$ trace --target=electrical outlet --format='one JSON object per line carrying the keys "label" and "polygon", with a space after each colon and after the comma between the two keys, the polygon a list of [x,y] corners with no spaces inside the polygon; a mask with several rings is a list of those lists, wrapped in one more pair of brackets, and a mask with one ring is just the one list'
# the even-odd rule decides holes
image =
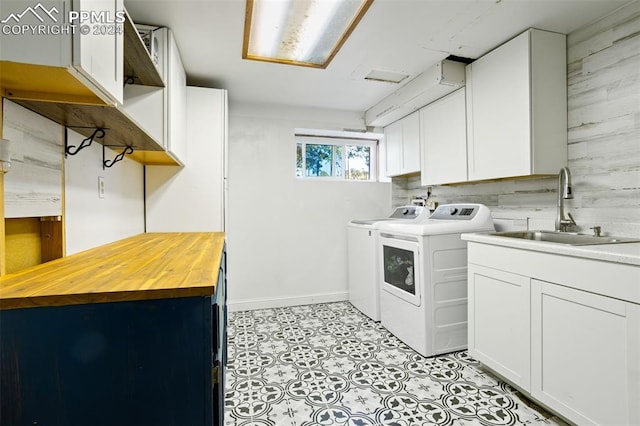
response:
{"label": "electrical outlet", "polygon": [[100,176],[98,178],[98,194],[100,199],[104,198],[105,192],[105,188],[104,177]]}

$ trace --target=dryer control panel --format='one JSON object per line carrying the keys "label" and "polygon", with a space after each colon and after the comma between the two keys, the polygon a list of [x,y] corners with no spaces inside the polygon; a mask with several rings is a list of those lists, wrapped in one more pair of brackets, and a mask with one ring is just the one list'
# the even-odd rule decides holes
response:
{"label": "dryer control panel", "polygon": [[449,220],[472,220],[476,215],[481,205],[473,204],[447,204],[438,206],[438,207],[430,217],[430,219]]}

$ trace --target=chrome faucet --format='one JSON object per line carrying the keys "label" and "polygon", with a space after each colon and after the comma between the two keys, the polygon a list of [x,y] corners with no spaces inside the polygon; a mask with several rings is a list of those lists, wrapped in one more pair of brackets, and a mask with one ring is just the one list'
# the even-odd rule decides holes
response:
{"label": "chrome faucet", "polygon": [[568,214],[569,218],[565,218],[563,199],[572,199],[573,197],[571,186],[571,175],[568,167],[563,167],[560,171],[558,177],[558,192],[557,213],[555,223],[555,230],[561,232],[566,232],[569,226],[574,226],[577,224],[569,212]]}

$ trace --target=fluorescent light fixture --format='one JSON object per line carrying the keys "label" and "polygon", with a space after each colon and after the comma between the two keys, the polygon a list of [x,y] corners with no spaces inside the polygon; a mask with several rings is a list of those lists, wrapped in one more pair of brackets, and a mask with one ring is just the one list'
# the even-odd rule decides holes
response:
{"label": "fluorescent light fixture", "polygon": [[243,49],[243,58],[247,59],[321,68],[326,68],[374,0],[247,0]]}

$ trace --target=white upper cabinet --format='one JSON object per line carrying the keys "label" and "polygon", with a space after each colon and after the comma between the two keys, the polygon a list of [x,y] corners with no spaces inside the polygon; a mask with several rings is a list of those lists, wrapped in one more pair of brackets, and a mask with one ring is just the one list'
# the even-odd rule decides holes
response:
{"label": "white upper cabinet", "polygon": [[[11,93],[3,93],[4,96],[26,99],[57,100],[64,94],[67,101],[73,102],[115,105],[122,102],[124,33],[124,9],[122,0],[87,0],[41,1],[34,5],[26,1],[2,1],[2,13],[11,23],[25,28],[29,25],[51,29],[45,35],[37,31],[25,30],[18,33],[2,35],[0,43],[0,58],[2,62],[3,86]],[[28,79],[27,75],[37,75],[38,79]]]}
{"label": "white upper cabinet", "polygon": [[[158,46],[158,69],[165,83],[165,87],[158,87],[134,84],[127,84],[124,89],[124,111],[177,160],[182,163],[186,160],[186,76],[173,33],[167,28],[159,28],[154,31]],[[152,160],[146,163],[153,164]]]}
{"label": "white upper cabinet", "polygon": [[[123,0],[74,0],[73,5],[76,12],[95,12],[106,22],[98,22],[98,19],[90,18],[86,24],[82,24],[79,34],[75,34],[73,40],[73,66],[84,76],[95,84],[109,97],[121,103],[123,99],[124,27],[124,17]],[[89,31],[85,33],[82,29],[88,27]],[[118,24],[117,20],[123,21]]]}
{"label": "white upper cabinet", "polygon": [[168,61],[165,93],[167,109],[167,115],[165,119],[166,130],[167,134],[166,139],[166,148],[180,160],[186,161],[186,111],[187,107],[186,94],[186,75],[177,45],[172,32],[168,30],[168,40],[167,53]]}
{"label": "white upper cabinet", "polygon": [[467,66],[467,76],[468,176],[470,180],[479,180],[534,175],[556,174],[567,163],[567,114],[566,37],[560,34],[531,29],[504,44]]}
{"label": "white upper cabinet", "polygon": [[386,152],[386,175],[389,176],[401,175],[402,163],[402,122],[399,120],[389,125],[384,128]]}
{"label": "white upper cabinet", "polygon": [[390,177],[413,173],[420,171],[420,119],[419,112],[417,111],[389,125],[384,129],[386,150],[386,175]]}
{"label": "white upper cabinet", "polygon": [[[33,34],[28,30],[0,36],[0,84],[2,96],[65,127],[72,128],[85,137],[91,136],[98,127],[105,130],[104,136],[96,141],[119,152],[126,148],[128,157],[144,164],[181,165],[179,158],[186,155],[184,147],[186,79],[175,43],[170,44],[165,33],[164,56],[160,55],[162,66],[157,66],[123,6],[123,0],[45,0],[30,6],[23,1],[2,1],[2,13],[5,20],[49,28],[48,34]],[[173,61],[167,60],[166,54],[172,54]],[[172,88],[166,88],[170,80]]]}
{"label": "white upper cabinet", "polygon": [[429,105],[420,110],[420,130],[421,182],[422,186],[462,182],[467,181],[467,145],[465,88],[462,88]]}
{"label": "white upper cabinet", "polygon": [[403,153],[402,157],[403,161],[403,166],[402,170],[403,174],[420,172],[420,123],[419,112],[417,111],[403,118]]}

